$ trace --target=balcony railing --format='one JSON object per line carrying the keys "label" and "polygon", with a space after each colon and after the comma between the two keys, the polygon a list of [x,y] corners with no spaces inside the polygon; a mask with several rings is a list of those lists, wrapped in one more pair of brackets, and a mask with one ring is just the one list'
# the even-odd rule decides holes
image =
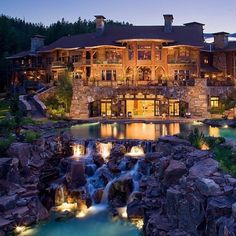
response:
{"label": "balcony railing", "polygon": [[122,64],[122,59],[110,59],[102,60],[96,59],[92,62],[95,64]]}
{"label": "balcony railing", "polygon": [[193,58],[185,57],[180,57],[176,58],[172,57],[168,57],[168,64],[190,64],[195,65],[197,62],[197,60]]}
{"label": "balcony railing", "polygon": [[154,80],[145,80],[141,81],[137,80],[126,80],[108,81],[96,80],[92,80],[84,81],[84,85],[87,86],[107,87],[133,87],[137,86],[142,87],[142,86],[155,87],[168,87],[187,86],[194,86],[195,84],[195,80],[193,79],[188,79],[190,80],[182,81],[164,80],[160,81]]}
{"label": "balcony railing", "polygon": [[45,66],[44,64],[30,63],[30,64],[28,63],[26,64],[18,64],[14,65],[14,68],[18,70],[22,70],[37,69],[44,68]]}
{"label": "balcony railing", "polygon": [[207,86],[214,86],[218,87],[223,86],[235,86],[235,84],[234,80],[227,78],[223,79],[225,80],[210,79],[207,79]]}
{"label": "balcony railing", "polygon": [[62,61],[53,61],[51,65],[53,67],[66,67],[66,63]]}

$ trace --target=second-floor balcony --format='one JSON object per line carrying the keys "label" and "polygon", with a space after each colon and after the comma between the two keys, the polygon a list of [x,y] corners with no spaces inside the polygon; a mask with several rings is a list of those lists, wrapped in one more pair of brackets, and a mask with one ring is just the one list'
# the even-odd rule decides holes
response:
{"label": "second-floor balcony", "polygon": [[168,56],[167,60],[169,65],[170,64],[183,64],[194,65],[198,62],[197,61],[195,58],[185,57],[177,57],[177,58],[170,56]]}
{"label": "second-floor balcony", "polygon": [[94,60],[94,64],[122,64],[122,59],[114,58],[116,59],[107,59],[103,60],[97,59]]}
{"label": "second-floor balcony", "polygon": [[60,61],[53,61],[51,65],[52,68],[61,68],[59,67],[63,68],[67,66],[66,62]]}
{"label": "second-floor balcony", "polygon": [[169,80],[94,80],[88,80],[83,82],[85,86],[110,87],[156,87],[168,87],[187,86],[193,86],[195,85],[195,81],[194,79],[190,79],[181,81]]}

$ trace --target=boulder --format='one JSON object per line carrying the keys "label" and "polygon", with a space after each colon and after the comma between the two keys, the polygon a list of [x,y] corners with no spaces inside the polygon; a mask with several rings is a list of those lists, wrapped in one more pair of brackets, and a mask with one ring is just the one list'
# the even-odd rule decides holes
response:
{"label": "boulder", "polygon": [[102,199],[103,193],[104,192],[102,188],[98,188],[100,189],[95,190],[92,196],[92,200],[93,199],[95,204],[99,204],[100,203]]}
{"label": "boulder", "polygon": [[221,193],[220,190],[220,186],[217,184],[216,184],[214,180],[206,178],[198,178],[195,182],[198,189],[201,193],[202,194],[205,196],[215,196],[220,194]]}
{"label": "boulder", "polygon": [[22,167],[27,166],[29,161],[30,160],[32,155],[31,156],[31,151],[32,145],[28,143],[22,143],[18,142],[16,143],[12,143],[9,149],[8,150],[8,155],[14,157],[18,158]]}
{"label": "boulder", "polygon": [[191,146],[190,142],[184,139],[179,138],[175,136],[161,136],[159,139],[160,142],[164,142],[169,143],[172,145],[180,145]]}
{"label": "boulder", "polygon": [[133,181],[131,176],[121,176],[121,177],[116,180],[117,181],[112,182],[108,192],[108,200],[110,204],[114,207],[124,207],[127,203],[129,197],[133,190]]}
{"label": "boulder", "polygon": [[226,216],[230,215],[232,212],[232,206],[234,202],[233,199],[230,198],[226,196],[216,196],[218,197],[213,197],[208,199],[207,207],[206,212],[207,210],[207,217],[209,220],[217,218],[217,217]]}
{"label": "boulder", "polygon": [[202,177],[202,178],[211,176],[213,173],[217,171],[219,167],[219,163],[215,160],[211,158],[206,158],[208,159],[204,159],[198,162],[191,167],[189,171],[189,177],[194,178]]}
{"label": "boulder", "polygon": [[73,160],[70,164],[69,171],[67,173],[67,181],[74,187],[78,187],[82,186],[86,184],[86,180],[85,169],[84,160],[82,159],[78,160]]}
{"label": "boulder", "polygon": [[132,219],[133,218],[143,218],[144,216],[144,207],[141,201],[137,200],[135,200],[127,204],[127,210],[128,218]]}
{"label": "boulder", "polygon": [[7,178],[7,174],[10,168],[12,162],[12,158],[6,158],[2,157],[1,159],[0,157],[0,179],[5,179]]}
{"label": "boulder", "polygon": [[121,144],[117,144],[113,145],[113,146],[110,153],[110,156],[113,160],[113,158],[115,159],[121,157],[123,157],[126,153],[127,151],[125,146]]}
{"label": "boulder", "polygon": [[183,162],[175,160],[171,160],[170,163],[166,169],[164,173],[164,180],[168,185],[171,184],[177,183],[178,181],[187,171],[186,165]]}
{"label": "boulder", "polygon": [[5,211],[12,209],[15,207],[16,203],[17,196],[15,195],[11,196],[6,196],[0,197],[0,211],[4,212]]}
{"label": "boulder", "polygon": [[236,217],[236,203],[235,201],[232,205],[232,215],[235,219]]}
{"label": "boulder", "polygon": [[191,235],[203,235],[203,232],[199,226],[201,226],[205,219],[205,203],[204,199],[199,196],[195,193],[185,193],[182,198],[179,202],[179,206],[177,210],[178,214],[178,228],[185,231]]}

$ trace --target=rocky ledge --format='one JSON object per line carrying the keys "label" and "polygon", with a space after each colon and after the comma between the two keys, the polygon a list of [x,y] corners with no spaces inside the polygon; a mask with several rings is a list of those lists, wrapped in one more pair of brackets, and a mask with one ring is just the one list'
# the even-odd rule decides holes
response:
{"label": "rocky ledge", "polygon": [[[170,235],[168,236],[207,235],[211,236],[220,235],[235,235],[236,229],[236,179],[231,176],[220,171],[218,163],[211,152],[199,150],[191,146],[189,142],[175,137],[162,137],[157,141],[150,142],[123,140],[83,141],[78,144],[84,146],[83,151],[90,148],[89,154],[81,158],[71,158],[72,153],[71,146],[75,141],[69,134],[65,133],[59,137],[51,136],[42,138],[33,144],[23,143],[13,143],[8,151],[8,156],[0,159],[0,235],[4,235],[13,230],[18,225],[29,226],[49,217],[49,209],[55,205],[59,205],[64,202],[66,197],[68,202],[75,202],[82,207],[82,200],[88,208],[92,203],[106,202],[115,214],[116,209],[126,206],[128,218],[133,221],[143,220],[143,228],[144,235],[149,236]],[[103,156],[101,150],[101,143],[109,144],[109,155]],[[142,156],[134,150],[133,155],[126,155],[132,152],[132,146],[142,147],[145,152]],[[62,187],[58,188],[57,186],[63,186],[63,199],[62,196]],[[91,192],[91,182],[94,186]],[[52,186],[56,186],[52,192]]]}

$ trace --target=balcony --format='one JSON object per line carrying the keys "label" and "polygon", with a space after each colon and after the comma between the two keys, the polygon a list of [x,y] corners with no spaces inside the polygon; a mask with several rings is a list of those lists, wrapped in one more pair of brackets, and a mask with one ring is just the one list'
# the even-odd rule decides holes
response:
{"label": "balcony", "polygon": [[167,60],[168,62],[168,64],[182,64],[195,65],[197,62],[197,60],[193,58],[185,57],[180,57],[176,58],[168,56]]}
{"label": "balcony", "polygon": [[193,86],[195,85],[195,81],[193,78],[184,81],[164,80],[124,80],[110,81],[94,80],[84,81],[84,85],[87,86],[107,87],[152,87],[169,87],[188,86]]}
{"label": "balcony", "polygon": [[14,65],[14,68],[17,70],[30,70],[39,69],[43,69],[45,67],[44,64],[32,63],[29,64],[29,63],[25,64],[18,64]]}
{"label": "balcony", "polygon": [[61,61],[53,61],[51,65],[52,68],[65,68],[67,65],[65,62]]}
{"label": "balcony", "polygon": [[122,59],[110,59],[102,60],[96,59],[92,62],[94,62],[94,64],[122,64]]}

